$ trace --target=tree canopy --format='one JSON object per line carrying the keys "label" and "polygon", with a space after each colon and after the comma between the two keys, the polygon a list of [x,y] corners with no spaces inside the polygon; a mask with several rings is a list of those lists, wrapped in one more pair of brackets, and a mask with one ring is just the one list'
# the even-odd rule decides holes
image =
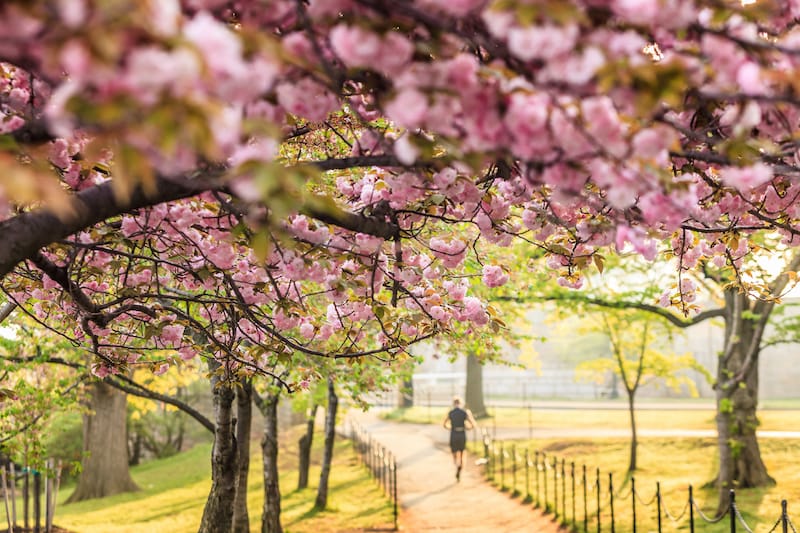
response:
{"label": "tree canopy", "polygon": [[[446,1],[304,0],[37,1],[4,2],[0,10],[0,272],[7,300],[95,355],[98,376],[144,361],[157,373],[200,352],[217,356],[229,370],[264,374],[296,353],[343,358],[382,354],[389,359],[460,320],[482,326],[492,322],[484,301],[470,294],[468,276],[479,276],[489,288],[504,284],[509,272],[481,255],[477,240],[505,246],[520,238],[546,253],[548,268],[564,287],[580,288],[586,269],[602,269],[605,250],[633,250],[649,259],[666,252],[677,258],[679,274],[712,262],[729,271],[732,282],[751,289],[738,270],[755,233],[777,234],[781,248],[800,243],[797,71],[800,51],[798,2],[724,2],[696,0]],[[688,278],[679,280],[679,296],[663,302],[691,313],[694,287]],[[464,267],[466,255],[476,256],[479,271]]]}

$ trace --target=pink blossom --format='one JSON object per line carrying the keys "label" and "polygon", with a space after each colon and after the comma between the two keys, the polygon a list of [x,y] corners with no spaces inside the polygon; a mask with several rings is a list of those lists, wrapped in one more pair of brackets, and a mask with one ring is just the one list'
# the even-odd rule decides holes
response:
{"label": "pink blossom", "polygon": [[163,327],[161,331],[160,338],[166,346],[175,346],[180,344],[185,327],[180,324],[171,324]]}
{"label": "pink blossom", "polygon": [[91,373],[97,377],[102,379],[113,373],[112,369],[104,364],[96,363],[91,364]]}
{"label": "pink blossom", "polygon": [[537,58],[547,60],[568,52],[574,49],[579,32],[578,26],[574,23],[563,27],[550,25],[519,27],[512,28],[508,33],[508,46],[511,53],[524,61],[529,61]]}
{"label": "pink blossom", "polygon": [[724,167],[719,170],[720,178],[725,185],[744,191],[756,188],[771,180],[773,177],[772,167],[762,162],[758,162],[753,165],[748,167]]}
{"label": "pink blossom", "polygon": [[419,151],[415,145],[411,142],[409,134],[407,133],[396,140],[393,146],[393,150],[400,163],[406,165],[413,165],[419,155]]}
{"label": "pink blossom", "polygon": [[381,50],[381,40],[379,36],[358,26],[350,26],[343,24],[339,24],[330,31],[329,37],[333,50],[347,67],[363,67],[375,64]]}
{"label": "pink blossom", "polygon": [[740,66],[736,74],[736,81],[745,93],[750,94],[763,94],[767,91],[767,87],[759,66],[755,62],[748,61]]}
{"label": "pink blossom", "polygon": [[498,287],[503,285],[509,280],[509,275],[505,272],[503,268],[497,265],[484,265],[482,271],[482,280],[485,285],[490,288]]}
{"label": "pink blossom", "polygon": [[385,110],[388,117],[399,125],[409,129],[414,129],[422,126],[425,120],[428,109],[427,98],[423,93],[413,88],[407,88],[402,90],[385,106]]}
{"label": "pink blossom", "polygon": [[57,6],[61,19],[68,28],[75,28],[85,21],[87,14],[87,8],[85,0],[57,0]]}
{"label": "pink blossom", "polygon": [[169,363],[164,362],[160,364],[153,369],[153,374],[157,376],[163,375],[164,374],[168,371],[170,366]]}
{"label": "pink blossom", "polygon": [[309,322],[304,322],[300,325],[299,330],[301,336],[307,339],[312,339],[315,334],[315,328],[313,324]]}
{"label": "pink blossom", "polygon": [[192,359],[197,356],[197,351],[192,347],[181,347],[178,351],[179,356],[183,361],[187,361]]}
{"label": "pink blossom", "polygon": [[328,114],[339,107],[338,99],[329,91],[321,85],[309,78],[304,78],[294,83],[285,82],[278,85],[276,91],[280,105],[289,112],[293,114],[315,122],[323,121]]}

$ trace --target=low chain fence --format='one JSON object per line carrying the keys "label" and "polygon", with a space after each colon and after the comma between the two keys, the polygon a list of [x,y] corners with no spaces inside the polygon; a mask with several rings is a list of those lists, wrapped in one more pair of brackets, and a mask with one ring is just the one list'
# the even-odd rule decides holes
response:
{"label": "low chain fence", "polygon": [[[624,531],[656,531],[660,533],[688,527],[689,532],[701,531],[702,524],[713,524],[726,522],[730,532],[753,533],[753,526],[746,522],[737,505],[735,490],[730,490],[728,503],[725,509],[712,517],[704,513],[694,496],[693,485],[688,485],[688,498],[672,509],[665,501],[660,482],[656,482],[654,491],[644,495],[637,487],[635,476],[631,477],[624,493],[615,490],[613,473],[601,474],[600,468],[592,469],[538,450],[519,449],[516,444],[495,440],[484,430],[483,435],[483,458],[480,462],[484,464],[487,478],[499,486],[501,491],[507,491],[551,515],[564,526],[576,532],[593,533]],[[798,533],[788,513],[787,501],[783,500],[776,519],[767,532]],[[626,506],[624,523],[619,516],[622,506]],[[645,518],[649,524],[644,527]],[[680,512],[674,512],[680,506]]]}
{"label": "low chain fence", "polygon": [[350,438],[353,443],[355,451],[360,461],[369,471],[372,476],[390,499],[393,507],[394,530],[398,530],[398,504],[397,481],[397,463],[394,454],[374,438],[359,425],[350,421]]}
{"label": "low chain fence", "polygon": [[[28,531],[38,533],[52,533],[57,496],[60,484],[61,462],[56,462],[51,459],[47,461],[43,472],[27,467],[19,467],[11,462],[0,469],[0,491],[2,491],[3,505],[8,533]],[[41,504],[44,496],[44,505]]]}

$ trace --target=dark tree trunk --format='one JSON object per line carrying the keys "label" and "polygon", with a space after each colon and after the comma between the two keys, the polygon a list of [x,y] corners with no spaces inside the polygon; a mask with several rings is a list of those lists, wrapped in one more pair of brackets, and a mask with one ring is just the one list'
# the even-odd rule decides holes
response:
{"label": "dark tree trunk", "polygon": [[716,389],[717,411],[716,420],[718,432],[719,458],[719,473],[717,479],[719,491],[718,510],[724,509],[728,506],[730,489],[748,488],[772,485],[776,482],[768,473],[761,456],[756,434],[758,420],[756,415],[758,400],[758,359],[763,328],[773,307],[762,302],[753,302],[745,295],[732,290],[725,293],[726,312],[725,321],[725,346],[718,364]]}
{"label": "dark tree trunk", "polygon": [[414,395],[413,380],[410,376],[409,378],[403,380],[402,386],[398,392],[398,406],[401,408],[408,408],[413,407],[414,403]]}
{"label": "dark tree trunk", "polygon": [[332,462],[335,434],[335,429],[338,400],[335,390],[333,379],[329,377],[328,382],[328,404],[325,422],[325,437],[323,458],[321,468],[320,480],[315,505],[316,509],[325,509],[327,505],[328,495],[329,476]]}
{"label": "dark tree trunk", "polygon": [[629,391],[628,396],[629,415],[630,419],[631,433],[630,454],[628,472],[631,473],[637,469],[637,455],[638,443],[635,412],[635,390],[633,391]]}
{"label": "dark tree trunk", "polygon": [[252,380],[243,378],[236,390],[237,416],[236,420],[237,464],[238,469],[233,514],[233,522],[232,533],[246,533],[250,532],[247,504],[247,495],[250,459],[250,443],[252,419]]}
{"label": "dark tree trunk", "polygon": [[232,527],[233,509],[236,492],[237,462],[237,444],[234,434],[234,419],[232,413],[232,407],[235,396],[235,392],[228,381],[214,374],[211,380],[213,395],[213,403],[215,415],[215,436],[212,454],[212,486],[204,510],[199,530],[200,533],[217,533],[230,531]]}
{"label": "dark tree trunk", "polygon": [[282,533],[282,528],[280,520],[281,506],[281,499],[279,487],[278,468],[278,420],[277,409],[279,398],[279,392],[265,394],[265,399],[259,400],[259,407],[264,417],[264,431],[261,443],[263,456],[263,472],[264,500],[261,533]]}
{"label": "dark tree trunk", "polygon": [[310,462],[311,450],[312,446],[316,415],[318,409],[318,405],[314,404],[311,408],[308,415],[306,432],[299,440],[298,445],[299,463],[298,486],[298,490],[304,489],[308,486]]}
{"label": "dark tree trunk", "polygon": [[142,444],[143,439],[140,432],[136,431],[132,443],[129,458],[129,466],[134,466],[139,465],[141,460]]}
{"label": "dark tree trunk", "polygon": [[102,382],[95,382],[88,386],[90,414],[85,415],[83,421],[83,449],[85,456],[82,462],[82,469],[76,488],[66,503],[75,502],[138,490],[137,486],[130,477],[127,448],[127,430],[126,425],[127,395]]}
{"label": "dark tree trunk", "polygon": [[465,405],[469,408],[476,419],[489,417],[484,400],[482,374],[483,366],[475,354],[470,353],[467,357],[466,376]]}

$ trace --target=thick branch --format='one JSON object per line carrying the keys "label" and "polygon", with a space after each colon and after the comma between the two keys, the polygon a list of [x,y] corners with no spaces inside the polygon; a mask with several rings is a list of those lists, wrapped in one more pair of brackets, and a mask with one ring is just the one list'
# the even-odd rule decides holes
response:
{"label": "thick branch", "polygon": [[157,178],[150,194],[141,186],[137,186],[126,199],[120,198],[114,193],[114,186],[111,181],[86,189],[72,196],[70,200],[71,214],[60,217],[44,207],[25,212],[0,223],[0,278],[5,277],[21,261],[33,257],[37,250],[43,247],[107,219],[137,209],[165,202],[189,197],[207,190],[218,188],[222,184],[213,180],[214,171],[200,179],[188,177],[169,179],[162,177]]}

